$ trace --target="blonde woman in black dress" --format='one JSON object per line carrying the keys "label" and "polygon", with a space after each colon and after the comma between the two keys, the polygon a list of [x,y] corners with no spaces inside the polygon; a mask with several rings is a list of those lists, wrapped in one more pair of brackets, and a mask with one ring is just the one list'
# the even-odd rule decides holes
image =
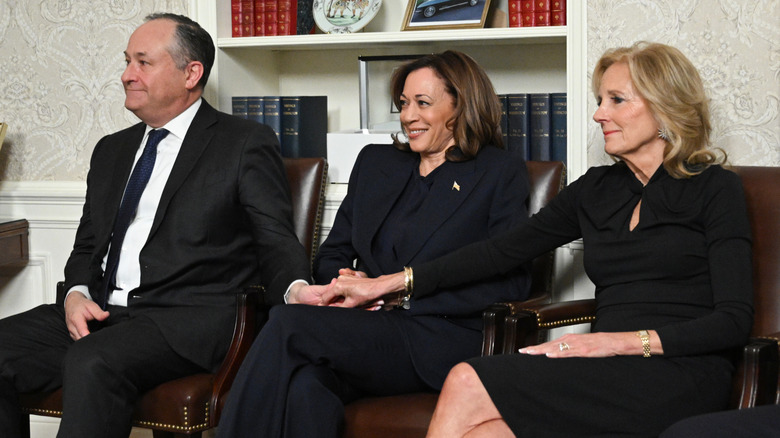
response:
{"label": "blonde woman in black dress", "polygon": [[708,149],[710,129],[708,103],[697,70],[678,49],[659,44],[639,43],[631,47],[610,50],[599,60],[593,75],[593,90],[599,107],[593,117],[603,130],[606,152],[617,160],[614,165],[591,168],[527,223],[494,238],[467,247],[442,258],[373,280],[342,277],[325,297],[342,296],[348,306],[396,291],[418,297],[441,287],[468,282],[504,271],[564,243],[583,238],[586,272],[596,286],[597,314],[590,334],[567,334],[553,341],[522,349],[519,354],[475,358],[454,366],[447,378],[429,430],[429,437],[570,437],[574,436],[655,437],[676,420],[727,407],[733,366],[728,351],[745,343],[752,323],[751,240],[742,186],[737,175],[720,167],[725,155]]}

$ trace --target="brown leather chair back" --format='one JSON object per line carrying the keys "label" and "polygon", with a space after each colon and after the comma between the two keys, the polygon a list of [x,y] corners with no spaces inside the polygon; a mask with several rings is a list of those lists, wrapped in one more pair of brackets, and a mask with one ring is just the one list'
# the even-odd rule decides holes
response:
{"label": "brown leather chair back", "polygon": [[752,253],[754,300],[755,315],[751,336],[769,335],[780,332],[780,167],[764,167],[736,166],[731,169],[741,177],[744,190],[752,233]]}
{"label": "brown leather chair back", "polygon": [[327,161],[323,158],[283,158],[284,164],[290,188],[295,232],[308,255],[310,262],[312,262],[317,250],[319,242],[319,233],[325,197],[325,187],[327,176]]}
{"label": "brown leather chair back", "polygon": [[[529,216],[535,214],[555,197],[565,185],[566,176],[564,163],[557,161],[528,161],[526,164],[529,178],[530,194],[527,207]],[[529,300],[534,304],[550,303],[552,296],[552,286],[554,271],[554,250],[534,259],[532,267],[532,282]]]}

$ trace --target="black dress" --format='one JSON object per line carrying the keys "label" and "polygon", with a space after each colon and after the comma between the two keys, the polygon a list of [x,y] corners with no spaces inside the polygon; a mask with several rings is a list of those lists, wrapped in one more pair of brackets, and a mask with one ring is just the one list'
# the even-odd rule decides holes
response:
{"label": "black dress", "polygon": [[[726,408],[733,369],[728,353],[745,342],[752,323],[752,297],[750,231],[741,183],[735,174],[714,165],[697,176],[675,180],[661,167],[644,188],[623,162],[611,166],[593,168],[566,189],[527,224],[489,241],[470,246],[446,258],[415,267],[415,294],[424,294],[434,288],[500,272],[531,257],[582,236],[585,252],[585,270],[596,286],[597,314],[592,330],[610,332],[656,330],[662,342],[665,355],[646,358],[639,356],[556,359],[518,354],[478,358],[470,361],[508,425],[518,437],[607,436],[655,436],[680,418]],[[628,229],[632,211],[641,199],[640,220],[634,230]]]}

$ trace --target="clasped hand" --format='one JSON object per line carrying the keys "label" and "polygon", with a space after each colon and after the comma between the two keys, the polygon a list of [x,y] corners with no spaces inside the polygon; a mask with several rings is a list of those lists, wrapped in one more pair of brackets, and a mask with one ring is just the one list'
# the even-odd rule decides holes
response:
{"label": "clasped hand", "polygon": [[[394,293],[387,293],[383,292],[387,282],[385,277],[392,276],[381,276],[377,278],[370,278],[363,272],[345,268],[339,271],[339,277],[334,279],[327,285],[321,285],[303,286],[290,296],[296,297],[288,302],[313,305],[356,308],[360,308],[368,310],[378,310],[386,306],[388,297],[398,295]],[[395,302],[391,298],[389,302]]]}

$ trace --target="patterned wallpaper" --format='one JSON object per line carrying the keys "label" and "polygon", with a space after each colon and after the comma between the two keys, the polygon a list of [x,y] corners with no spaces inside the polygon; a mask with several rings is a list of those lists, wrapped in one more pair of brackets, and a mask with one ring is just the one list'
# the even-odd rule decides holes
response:
{"label": "patterned wallpaper", "polygon": [[[780,1],[775,0],[588,0],[588,68],[592,69],[602,53],[609,47],[627,46],[639,40],[660,42],[679,48],[698,68],[710,97],[713,127],[713,144],[727,151],[731,165],[748,165],[780,166]],[[588,165],[609,164],[611,160],[603,151],[603,137],[595,122],[588,127]],[[588,100],[589,116],[596,110],[595,102],[592,98]]]}
{"label": "patterned wallpaper", "polygon": [[93,147],[102,136],[138,122],[133,114],[124,109],[124,91],[119,79],[124,67],[124,51],[130,34],[151,11],[186,12],[187,0],[0,0],[0,120],[10,124],[0,157],[0,179],[19,181],[68,181],[85,180]]}
{"label": "patterned wallpaper", "polygon": [[[11,124],[0,155],[0,179],[15,181],[76,181],[85,179],[92,148],[101,136],[133,124],[136,118],[123,108],[124,94],[119,80],[123,67],[123,51],[130,33],[150,11],[186,12],[188,0],[0,0],[0,95],[0,120]],[[780,166],[780,1],[774,0],[588,0],[588,67],[592,67],[604,49],[641,40],[658,41],[680,47],[701,71],[713,101],[714,143],[728,151],[731,163]],[[591,123],[588,130],[589,142],[588,158],[590,165],[608,163],[596,124]],[[590,98],[588,118],[596,108]]]}

